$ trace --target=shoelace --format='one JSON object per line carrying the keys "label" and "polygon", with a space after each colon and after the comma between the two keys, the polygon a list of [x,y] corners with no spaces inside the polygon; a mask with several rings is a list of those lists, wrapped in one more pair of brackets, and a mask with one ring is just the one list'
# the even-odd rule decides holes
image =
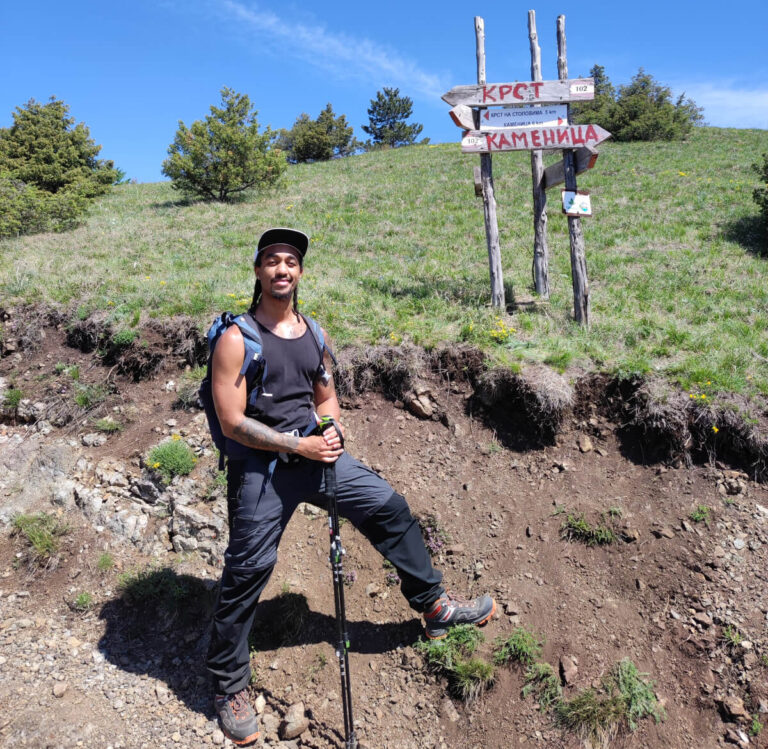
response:
{"label": "shoelace", "polygon": [[230,700],[230,704],[235,718],[239,720],[247,716],[248,710],[248,704],[243,696],[242,692],[237,692]]}

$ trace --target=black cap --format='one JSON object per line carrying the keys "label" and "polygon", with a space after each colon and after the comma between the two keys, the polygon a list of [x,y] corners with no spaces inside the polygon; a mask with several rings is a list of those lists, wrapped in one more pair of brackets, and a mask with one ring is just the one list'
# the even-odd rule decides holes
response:
{"label": "black cap", "polygon": [[302,262],[308,248],[309,242],[309,237],[304,233],[298,230],[282,227],[267,229],[259,239],[254,255],[254,264],[260,253],[265,249],[274,245],[286,245],[296,249],[300,256]]}

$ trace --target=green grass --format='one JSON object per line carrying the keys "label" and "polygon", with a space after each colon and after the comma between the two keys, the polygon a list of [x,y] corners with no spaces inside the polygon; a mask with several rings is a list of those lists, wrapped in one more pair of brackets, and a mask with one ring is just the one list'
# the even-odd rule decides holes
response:
{"label": "green grass", "polygon": [[5,391],[3,398],[3,405],[7,408],[12,409],[16,409],[23,398],[23,392],[17,388],[10,388]]}
{"label": "green grass", "polygon": [[494,683],[494,665],[475,655],[478,646],[485,640],[483,634],[472,625],[460,625],[450,629],[446,637],[439,640],[420,640],[414,647],[424,655],[428,667],[447,678],[449,691],[453,696],[465,701],[470,701],[478,697]]}
{"label": "green grass", "polygon": [[97,561],[97,569],[101,572],[106,572],[114,567],[114,560],[112,556],[107,552],[103,552],[99,557]]}
{"label": "green grass", "polygon": [[735,626],[727,625],[723,630],[722,635],[722,639],[729,647],[737,647],[743,641],[744,637]]}
{"label": "green grass", "polygon": [[498,665],[502,665],[517,662],[527,666],[531,665],[541,656],[543,641],[540,637],[522,627],[517,627],[507,639],[499,638],[495,641],[494,656],[494,662]]}
{"label": "green grass", "polygon": [[711,510],[709,506],[699,504],[696,509],[689,514],[689,519],[694,522],[704,522],[707,526],[710,518]]}
{"label": "green grass", "polygon": [[[316,314],[338,345],[407,341],[430,347],[444,341],[466,340],[482,347],[499,363],[546,362],[559,369],[595,369],[623,374],[656,373],[697,395],[697,383],[711,382],[704,405],[733,392],[751,396],[768,394],[768,262],[757,247],[757,208],[750,197],[758,179],[749,167],[768,146],[768,131],[697,128],[686,142],[604,143],[596,167],[579,178],[579,186],[591,190],[595,216],[583,221],[591,296],[591,328],[581,329],[573,323],[567,222],[557,207],[557,191],[549,193],[550,305],[546,312],[520,312],[501,326],[488,304],[490,283],[482,212],[472,190],[471,168],[479,162],[475,155],[461,154],[457,143],[411,147],[289,167],[282,186],[232,204],[181,201],[168,183],[120,186],[97,202],[85,225],[71,232],[8,239],[1,241],[0,296],[7,305],[39,301],[62,304],[85,315],[94,310],[107,311],[116,331],[142,320],[185,312],[207,324],[221,309],[244,310],[252,292],[251,252],[257,235],[270,225],[295,225],[313,237],[300,293],[303,311]],[[530,292],[533,236],[528,153],[508,153],[493,159],[504,281],[517,292]]]}
{"label": "green grass", "polygon": [[569,513],[561,526],[561,537],[569,541],[579,541],[589,546],[604,545],[612,543],[616,541],[616,536],[614,532],[604,524],[600,524],[596,526],[591,525],[586,519],[584,513]]}
{"label": "green grass", "polygon": [[123,425],[119,422],[110,417],[103,417],[94,422],[94,426],[98,431],[110,434],[119,432],[123,429]]}
{"label": "green grass", "polygon": [[44,566],[57,555],[61,544],[61,538],[69,532],[69,526],[54,515],[41,512],[36,514],[17,514],[12,519],[12,534],[23,536],[29,547],[29,561],[32,567]]}
{"label": "green grass", "polygon": [[88,592],[80,592],[75,598],[72,604],[72,608],[76,611],[84,613],[91,609],[94,603],[92,594]]}
{"label": "green grass", "polygon": [[160,473],[166,483],[170,482],[175,476],[186,475],[192,471],[197,461],[193,451],[183,439],[172,439],[162,443],[151,449],[146,460],[146,466]]}
{"label": "green grass", "polygon": [[551,665],[547,663],[532,663],[525,672],[525,684],[522,691],[523,698],[533,695],[539,704],[541,710],[545,711],[558,704],[562,697],[562,688],[558,677]]}
{"label": "green grass", "polygon": [[107,395],[106,389],[100,385],[86,384],[76,381],[76,385],[74,395],[74,400],[77,406],[87,411],[92,409],[99,405],[106,399]]}

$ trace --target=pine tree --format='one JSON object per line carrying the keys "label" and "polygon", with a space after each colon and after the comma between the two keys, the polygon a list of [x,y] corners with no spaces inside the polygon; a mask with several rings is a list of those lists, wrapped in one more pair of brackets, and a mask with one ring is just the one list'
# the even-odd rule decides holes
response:
{"label": "pine tree", "polygon": [[193,122],[189,129],[181,120],[173,142],[168,150],[169,158],[163,162],[162,172],[172,180],[172,187],[190,194],[225,202],[233,195],[254,187],[270,185],[276,182],[286,169],[285,154],[278,148],[272,148],[277,135],[268,128],[261,134],[249,97],[225,87],[221,90],[221,107],[211,106],[209,115],[204,119]]}
{"label": "pine tree", "polygon": [[420,124],[416,123],[410,125],[405,121],[412,115],[412,100],[408,97],[399,95],[399,89],[384,87],[383,91],[378,91],[375,99],[371,99],[371,105],[367,111],[369,118],[369,125],[361,128],[371,136],[371,145],[376,146],[382,145],[392,147],[413,144],[424,127]]}

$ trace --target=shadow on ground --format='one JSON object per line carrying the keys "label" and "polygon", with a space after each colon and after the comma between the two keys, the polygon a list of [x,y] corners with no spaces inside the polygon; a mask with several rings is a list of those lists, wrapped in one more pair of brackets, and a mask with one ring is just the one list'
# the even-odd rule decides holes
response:
{"label": "shadow on ground", "polygon": [[722,234],[726,240],[736,242],[753,255],[764,258],[768,258],[768,237],[765,226],[759,215],[747,215],[723,225]]}
{"label": "shadow on ground", "polygon": [[[212,687],[205,666],[210,633],[210,625],[217,587],[216,582],[178,573],[168,567],[136,573],[122,588],[120,596],[104,604],[98,617],[106,622],[105,632],[99,642],[99,650],[110,664],[131,673],[145,674],[166,684],[189,709],[212,716]],[[260,603],[250,640],[252,650],[259,652],[283,647],[328,642],[335,646],[338,637],[335,617],[311,611],[305,597],[295,593],[284,593]],[[366,621],[347,621],[352,652],[375,654],[386,652],[404,643],[413,643],[423,631],[418,619],[376,625]]]}

